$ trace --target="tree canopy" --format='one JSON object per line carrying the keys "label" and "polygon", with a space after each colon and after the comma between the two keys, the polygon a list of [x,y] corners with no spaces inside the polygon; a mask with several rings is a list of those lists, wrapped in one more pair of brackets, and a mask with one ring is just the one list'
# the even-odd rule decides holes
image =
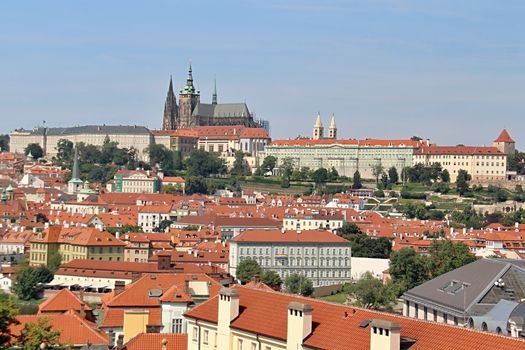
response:
{"label": "tree canopy", "polygon": [[28,155],[30,152],[34,160],[36,160],[42,158],[44,154],[43,148],[37,143],[31,143],[29,144],[28,144],[24,151],[25,155]]}
{"label": "tree canopy", "polygon": [[395,302],[397,298],[395,289],[392,283],[385,284],[380,280],[373,276],[371,272],[365,272],[356,283],[351,285],[349,289],[349,295],[355,300],[353,304],[357,306],[369,309],[378,309],[391,307]]}
{"label": "tree canopy", "polygon": [[352,243],[352,256],[356,257],[379,258],[387,258],[390,256],[392,249],[391,241],[385,237],[373,238],[375,237],[370,237],[363,233],[357,225],[353,223],[345,223],[341,228],[336,231],[338,235],[348,240]]}
{"label": "tree canopy", "polygon": [[354,189],[358,189],[362,188],[362,185],[360,173],[358,170],[356,170],[353,176],[353,181],[352,188]]}
{"label": "tree canopy", "polygon": [[10,326],[17,323],[16,317],[18,310],[15,297],[11,295],[6,294],[0,290],[0,349],[6,348],[11,339]]}
{"label": "tree canopy", "polygon": [[274,289],[279,290],[280,290],[282,284],[282,280],[277,272],[276,272],[272,270],[264,270],[264,271],[261,276],[261,282],[262,282]]}
{"label": "tree canopy", "polygon": [[48,317],[39,317],[36,322],[32,322],[26,323],[17,339],[16,343],[24,350],[40,350],[40,346],[43,342],[49,346],[54,346],[59,345],[59,338],[61,332],[53,329]]}
{"label": "tree canopy", "polygon": [[312,281],[305,276],[295,273],[294,273],[285,278],[284,284],[286,291],[290,293],[299,294],[303,296],[311,296],[313,293],[313,285]]}
{"label": "tree canopy", "polygon": [[260,276],[262,271],[262,270],[258,263],[254,260],[250,259],[242,260],[237,267],[236,278],[243,284],[245,284],[253,279],[254,276]]}
{"label": "tree canopy", "polygon": [[191,152],[189,156],[185,159],[184,163],[186,167],[188,175],[193,176],[198,176],[207,177],[213,174],[220,174],[225,172],[226,168],[223,160],[218,157],[215,153],[207,152],[203,150],[198,149]]}
{"label": "tree canopy", "polygon": [[43,284],[50,282],[53,278],[53,274],[46,266],[42,265],[38,267],[32,267],[27,265],[22,267],[17,271],[15,280],[12,286],[12,291],[22,300],[29,300],[37,298],[43,287]]}

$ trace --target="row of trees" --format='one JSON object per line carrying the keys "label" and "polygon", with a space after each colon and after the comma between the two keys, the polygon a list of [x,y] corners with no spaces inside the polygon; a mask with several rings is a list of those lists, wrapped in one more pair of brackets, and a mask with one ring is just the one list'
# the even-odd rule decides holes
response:
{"label": "row of trees", "polygon": [[375,238],[367,236],[355,223],[345,223],[342,228],[337,230],[337,235],[338,235],[346,239],[352,243],[352,256],[355,257],[380,258],[388,258],[392,251],[392,245],[391,240],[385,237],[381,237]]}
{"label": "row of trees", "polygon": [[[263,283],[276,290],[281,290],[283,282],[279,275],[274,270],[263,270],[255,260],[249,259],[240,262],[237,268],[236,277],[243,285],[251,281],[258,276]],[[299,274],[290,274],[284,281],[284,288],[288,293],[299,294],[305,296],[309,296],[313,294],[313,284],[311,280],[304,276]]]}

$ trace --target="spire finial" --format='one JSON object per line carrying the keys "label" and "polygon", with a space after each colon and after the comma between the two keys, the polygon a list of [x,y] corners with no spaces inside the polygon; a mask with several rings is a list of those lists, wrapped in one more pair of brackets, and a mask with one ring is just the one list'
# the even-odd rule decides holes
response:
{"label": "spire finial", "polygon": [[212,96],[212,104],[217,104],[217,92],[216,77],[214,77],[214,92]]}

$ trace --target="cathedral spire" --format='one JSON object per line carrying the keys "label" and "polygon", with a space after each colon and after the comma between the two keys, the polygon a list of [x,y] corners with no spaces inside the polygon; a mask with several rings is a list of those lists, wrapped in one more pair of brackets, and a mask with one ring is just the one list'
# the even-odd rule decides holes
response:
{"label": "cathedral spire", "polygon": [[75,146],[74,161],[73,165],[72,174],[72,179],[80,179],[80,173],[78,157],[78,147],[76,144]]}
{"label": "cathedral spire", "polygon": [[214,92],[212,96],[212,104],[217,104],[217,91],[216,78],[214,78]]}
{"label": "cathedral spire", "polygon": [[194,94],[198,94],[198,92],[195,88],[193,82],[192,67],[191,62],[190,60],[188,74],[185,87],[181,90],[181,94],[188,94],[192,95]]}
{"label": "cathedral spire", "polygon": [[165,102],[163,120],[163,130],[172,130],[176,129],[178,113],[178,108],[175,95],[173,89],[172,78],[170,74],[170,79],[168,91],[167,96]]}

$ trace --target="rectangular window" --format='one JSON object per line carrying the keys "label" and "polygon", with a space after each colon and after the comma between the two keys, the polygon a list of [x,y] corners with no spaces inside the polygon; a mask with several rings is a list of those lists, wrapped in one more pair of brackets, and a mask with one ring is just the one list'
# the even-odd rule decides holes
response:
{"label": "rectangular window", "polygon": [[237,350],[242,350],[243,342],[243,340],[242,339],[238,339],[237,346]]}
{"label": "rectangular window", "polygon": [[208,340],[209,332],[208,330],[204,330],[203,335],[203,344],[207,345],[208,344]]}
{"label": "rectangular window", "polygon": [[182,318],[174,318],[172,321],[172,333],[183,333],[182,324]]}
{"label": "rectangular window", "polygon": [[198,329],[197,327],[193,327],[192,335],[192,339],[195,343],[198,339]]}

